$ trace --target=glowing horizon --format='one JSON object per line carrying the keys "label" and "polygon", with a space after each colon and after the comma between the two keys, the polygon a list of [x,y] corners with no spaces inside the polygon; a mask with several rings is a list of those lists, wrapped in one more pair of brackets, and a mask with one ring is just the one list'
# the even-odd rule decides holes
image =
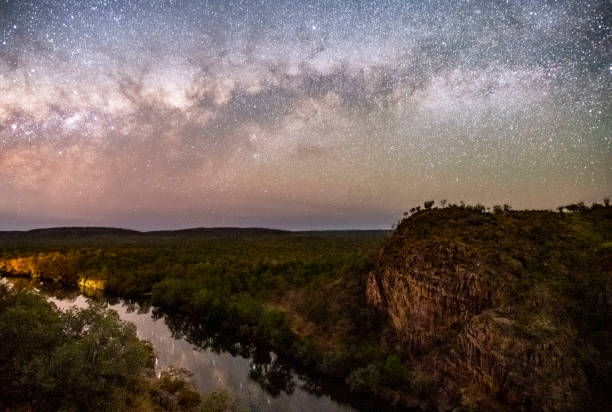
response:
{"label": "glowing horizon", "polygon": [[152,229],[212,226],[252,226],[294,229],[387,228],[406,210],[429,199],[494,204],[508,203],[517,208],[553,208],[561,204],[599,201],[612,194],[612,65],[610,12],[603,0],[582,4],[566,0],[550,6],[538,1],[436,3],[394,1],[368,5],[357,2],[287,2],[109,1],[29,2],[8,0],[0,5],[0,230],[83,225]]}

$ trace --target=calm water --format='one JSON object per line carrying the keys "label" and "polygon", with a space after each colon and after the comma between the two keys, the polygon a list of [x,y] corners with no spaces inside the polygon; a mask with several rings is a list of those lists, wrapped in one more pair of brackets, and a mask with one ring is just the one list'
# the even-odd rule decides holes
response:
{"label": "calm water", "polygon": [[[234,355],[222,349],[211,350],[206,348],[211,343],[205,344],[192,337],[188,339],[170,319],[165,319],[149,307],[117,299],[112,301],[106,300],[108,306],[117,312],[122,319],[136,325],[138,337],[148,341],[153,345],[156,356],[156,370],[158,374],[171,365],[185,368],[193,373],[193,380],[197,388],[203,393],[218,389],[226,390],[239,400],[242,405],[253,411],[356,411],[351,407],[333,400],[327,395],[312,393],[317,391],[314,385],[303,380],[271,354],[266,353],[253,359],[235,354],[240,351],[238,346],[233,350],[229,349]],[[33,286],[30,282],[29,286],[44,294],[62,310],[72,307],[87,307],[89,300],[78,291],[51,290],[40,284]],[[9,280],[14,284],[18,282],[26,284],[23,280]]]}

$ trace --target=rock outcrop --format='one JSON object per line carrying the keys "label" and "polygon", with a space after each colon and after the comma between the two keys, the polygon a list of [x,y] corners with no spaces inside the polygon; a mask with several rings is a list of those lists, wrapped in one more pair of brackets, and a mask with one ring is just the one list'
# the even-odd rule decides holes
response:
{"label": "rock outcrop", "polygon": [[495,291],[489,283],[488,276],[478,264],[460,265],[455,262],[469,260],[469,253],[466,248],[455,244],[438,243],[428,248],[416,247],[406,252],[398,266],[382,266],[368,277],[367,292],[370,303],[379,308],[385,308],[389,315],[392,324],[411,353],[417,353],[428,349],[433,345],[447,340],[449,332],[455,324],[468,320],[491,306]]}
{"label": "rock outcrop", "polygon": [[557,233],[570,228],[557,228],[545,213],[532,218],[540,232],[526,229],[521,215],[496,216],[468,209],[424,211],[403,221],[380,254],[376,268],[369,274],[366,291],[368,302],[388,316],[397,347],[418,368],[437,381],[439,389],[428,405],[442,410],[460,405],[476,409],[547,410],[552,411],[579,410],[590,394],[584,365],[579,356],[578,332],[568,312],[567,300],[562,295],[559,279],[551,279],[531,270],[553,267],[568,277],[572,268],[571,262],[564,262],[558,251],[543,251],[547,233]]}

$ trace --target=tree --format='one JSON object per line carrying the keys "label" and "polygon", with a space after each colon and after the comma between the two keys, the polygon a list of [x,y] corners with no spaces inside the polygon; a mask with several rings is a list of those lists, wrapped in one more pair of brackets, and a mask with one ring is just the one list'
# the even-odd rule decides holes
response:
{"label": "tree", "polygon": [[607,197],[603,199],[605,206],[605,207],[609,207],[610,203],[610,198]]}
{"label": "tree", "polygon": [[91,303],[87,309],[71,309],[63,313],[39,295],[0,285],[0,410],[123,411],[238,411],[238,404],[225,394],[209,397],[204,404],[199,394],[187,379],[190,375],[186,370],[173,368],[162,373],[160,379],[153,378],[154,355],[150,345],[138,339],[134,325],[120,320],[119,315],[101,304]]}
{"label": "tree", "polygon": [[[171,367],[167,370],[161,372],[160,377],[154,381],[151,390],[151,395],[155,402],[168,411],[194,411],[201,405],[201,399],[199,394],[193,385],[189,380],[193,374],[184,368]],[[227,410],[225,409],[209,409],[215,411]]]}
{"label": "tree", "polygon": [[227,392],[221,391],[213,391],[204,398],[201,405],[200,410],[203,412],[234,412],[243,411],[243,410],[235,399],[232,398]]}
{"label": "tree", "polygon": [[428,201],[425,201],[424,204],[424,208],[428,210],[431,209],[434,204],[434,201],[432,200]]}
{"label": "tree", "polygon": [[575,212],[579,210],[579,206],[576,204],[571,204],[564,207],[571,212]]}
{"label": "tree", "polygon": [[439,200],[441,201],[439,202],[442,208],[444,208],[447,202],[447,200],[445,199],[441,199],[443,200]]}
{"label": "tree", "polygon": [[14,291],[0,286],[0,409],[69,410],[134,410],[139,403],[147,397],[147,381],[143,379],[144,373],[152,367],[152,352],[149,346],[138,340],[134,325],[120,321],[117,313],[98,305],[82,310],[71,310],[63,314],[40,296],[20,291]]}

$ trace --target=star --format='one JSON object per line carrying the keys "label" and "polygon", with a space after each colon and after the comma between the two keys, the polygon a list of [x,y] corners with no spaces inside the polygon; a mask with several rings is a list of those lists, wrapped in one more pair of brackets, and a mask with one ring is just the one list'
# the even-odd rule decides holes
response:
{"label": "star", "polygon": [[[82,0],[61,2],[4,2],[0,15],[0,227],[31,227],[37,216],[51,223],[91,221],[138,228],[216,225],[264,225],[291,228],[336,228],[339,215],[344,228],[386,228],[406,209],[427,199],[463,200],[491,205],[509,203],[518,208],[553,208],[560,204],[601,201],[612,189],[612,120],[610,116],[612,80],[609,46],[611,32],[606,1],[591,1],[588,8],[578,8],[573,0],[559,0],[553,5],[534,0],[443,2],[301,2],[147,2]],[[21,199],[19,222],[16,218],[15,198]]]}

